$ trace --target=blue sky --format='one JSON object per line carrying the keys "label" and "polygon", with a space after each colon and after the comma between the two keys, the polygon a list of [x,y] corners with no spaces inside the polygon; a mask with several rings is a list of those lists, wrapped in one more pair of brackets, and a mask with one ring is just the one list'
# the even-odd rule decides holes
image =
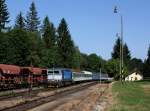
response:
{"label": "blue sky", "polygon": [[147,52],[150,41],[150,0],[6,0],[10,14],[10,20],[11,20],[10,24],[13,25],[17,14],[22,11],[25,17],[27,12],[32,1],[34,1],[41,21],[43,21],[44,16],[49,15],[50,21],[54,23],[55,27],[57,27],[60,21],[64,16],[68,24],[70,32],[75,43],[79,47],[80,51],[88,54],[95,53],[101,56],[105,59],[111,58],[111,54],[116,38],[116,33],[120,33],[120,18],[118,14],[113,14],[113,7],[118,4],[119,8],[119,12],[123,15],[124,25],[124,40],[127,44],[131,52],[132,57],[140,58],[144,60],[147,56]]}

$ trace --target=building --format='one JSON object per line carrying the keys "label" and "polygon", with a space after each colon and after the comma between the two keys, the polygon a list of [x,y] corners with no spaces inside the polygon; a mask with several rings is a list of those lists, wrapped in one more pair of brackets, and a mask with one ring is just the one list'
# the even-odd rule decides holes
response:
{"label": "building", "polygon": [[143,80],[143,75],[141,75],[141,74],[137,72],[134,72],[132,73],[125,78],[125,81],[134,81]]}

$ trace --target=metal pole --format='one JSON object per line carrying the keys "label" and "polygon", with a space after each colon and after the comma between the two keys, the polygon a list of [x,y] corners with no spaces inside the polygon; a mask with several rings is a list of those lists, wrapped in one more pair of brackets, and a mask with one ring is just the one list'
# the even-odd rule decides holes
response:
{"label": "metal pole", "polygon": [[121,37],[119,37],[120,39],[120,82],[121,80],[121,74],[122,62],[122,46]]}
{"label": "metal pole", "polygon": [[[123,17],[124,16],[120,15],[121,21],[121,30],[119,31],[121,31],[120,44],[120,80],[122,80],[123,66],[123,62],[124,64],[123,59],[123,51],[124,53],[123,48]],[[114,13],[118,13],[117,8],[117,6],[115,6],[114,9]]]}
{"label": "metal pole", "polygon": [[54,79],[54,66],[53,68],[53,81]]}
{"label": "metal pole", "polygon": [[100,85],[101,83],[101,67],[100,69]]}
{"label": "metal pole", "polygon": [[124,55],[123,46],[123,18],[121,14],[121,51],[122,49],[121,58],[121,78],[122,80],[123,72],[123,63],[124,65],[123,58],[123,53]]}

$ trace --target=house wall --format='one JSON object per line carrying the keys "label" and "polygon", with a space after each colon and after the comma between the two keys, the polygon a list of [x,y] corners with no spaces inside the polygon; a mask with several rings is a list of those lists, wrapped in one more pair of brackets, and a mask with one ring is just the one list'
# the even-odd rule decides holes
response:
{"label": "house wall", "polygon": [[131,81],[142,80],[143,78],[143,76],[135,72],[135,73],[130,74],[130,75],[125,78],[126,81]]}

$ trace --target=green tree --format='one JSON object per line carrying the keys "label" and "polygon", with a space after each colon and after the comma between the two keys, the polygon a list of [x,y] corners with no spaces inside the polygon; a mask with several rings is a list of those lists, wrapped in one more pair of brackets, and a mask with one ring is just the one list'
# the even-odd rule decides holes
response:
{"label": "green tree", "polygon": [[60,21],[62,22],[60,23],[57,31],[58,33],[57,46],[58,44],[58,51],[60,55],[61,60],[61,64],[59,64],[63,67],[65,67],[72,68],[73,64],[72,66],[73,61],[72,63],[73,59],[73,56],[75,52],[74,43],[72,39],[71,40],[71,36],[66,22],[64,18]]}
{"label": "green tree", "polygon": [[28,12],[27,13],[26,22],[26,26],[27,30],[33,32],[37,32],[40,24],[40,22],[36,8],[34,2],[32,2]]}
{"label": "green tree", "polygon": [[36,34],[31,32],[27,32],[27,31],[20,29],[16,28],[7,33],[8,41],[6,41],[10,44],[8,44],[7,53],[6,59],[7,59],[6,63],[11,64],[13,64],[23,66],[30,66],[32,65],[36,67],[37,66],[42,66],[41,60],[43,47],[41,46],[44,45],[40,42],[42,42],[40,37]]}
{"label": "green tree", "polygon": [[42,38],[44,43],[45,49],[43,49],[44,53],[42,59],[42,63],[43,61],[44,66],[49,67],[53,67],[57,66],[58,62],[58,56],[56,44],[56,30],[53,24],[53,23],[50,22],[48,17],[47,15],[44,19],[42,29],[41,28],[42,32]]}
{"label": "green tree", "polygon": [[80,53],[80,68],[83,70],[88,70],[88,55],[83,53]]}
{"label": "green tree", "polygon": [[9,42],[8,36],[4,33],[0,32],[0,63],[2,64],[6,64],[7,62],[8,52],[9,44],[8,40]]}
{"label": "green tree", "polygon": [[9,44],[9,46],[7,52],[7,63],[10,64],[14,64],[22,66],[28,66],[30,62],[29,57],[30,53],[29,46],[30,46],[29,41],[29,37],[31,36],[28,36],[28,33],[21,29],[13,29],[15,30],[10,30],[12,31],[8,32],[7,36],[8,34],[9,40],[7,41]]}
{"label": "green tree", "polygon": [[53,24],[51,23],[50,22],[48,16],[46,16],[43,23],[43,27],[42,32],[43,30],[43,36],[42,34],[46,47],[46,48],[50,48],[54,47],[56,38],[56,32]]}
{"label": "green tree", "polygon": [[5,2],[5,0],[0,0],[0,32],[4,29],[6,29],[6,25],[5,27],[6,23],[9,23],[9,19],[8,21],[9,17],[9,14],[7,6]]}
{"label": "green tree", "polygon": [[148,50],[147,54],[147,58],[144,63],[144,68],[143,73],[144,77],[150,77],[150,44]]}
{"label": "green tree", "polygon": [[80,69],[81,62],[80,61],[81,57],[79,48],[76,46],[75,48],[75,52],[73,58],[73,62],[72,65],[73,63],[73,68]]}
{"label": "green tree", "polygon": [[121,41],[119,37],[118,37],[114,46],[112,54],[112,58],[115,59],[119,59],[120,57],[120,41]]}
{"label": "green tree", "polygon": [[100,58],[101,57],[97,56],[94,52],[92,55],[91,53],[88,57],[88,67],[90,71],[99,72],[100,68],[100,61],[101,63]]}
{"label": "green tree", "polygon": [[43,59],[41,59],[43,54],[42,55],[43,49],[43,43],[40,36],[37,34],[32,32],[28,32],[29,40],[29,46],[28,47],[30,51],[29,57],[30,63],[30,65],[37,66],[41,66],[42,62],[41,60]]}
{"label": "green tree", "polygon": [[124,50],[123,53],[124,61],[126,65],[128,64],[131,58],[131,55],[128,47],[126,43],[125,42],[123,49]]}
{"label": "green tree", "polygon": [[138,71],[143,72],[143,61],[141,59],[133,58],[132,58],[129,63],[128,68],[130,72],[134,71]]}
{"label": "green tree", "polygon": [[[117,39],[113,49],[112,55],[112,59],[120,59],[120,41],[121,41],[119,37],[117,38],[119,39]],[[130,50],[129,49],[126,43],[123,45],[123,60],[125,65],[127,65],[131,58]]]}
{"label": "green tree", "polygon": [[105,65],[106,70],[110,77],[113,77],[118,80],[120,76],[119,73],[119,60],[117,59],[111,59],[113,60],[108,60],[106,64]]}
{"label": "green tree", "polygon": [[15,28],[24,29],[25,29],[25,20],[23,16],[22,17],[22,12],[20,12],[16,18],[15,24]]}

